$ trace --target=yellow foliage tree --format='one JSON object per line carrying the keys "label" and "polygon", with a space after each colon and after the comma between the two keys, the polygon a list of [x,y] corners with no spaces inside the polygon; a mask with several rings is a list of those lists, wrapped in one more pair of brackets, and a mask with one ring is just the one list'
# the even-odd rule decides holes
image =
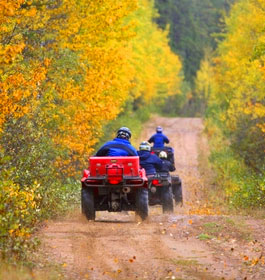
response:
{"label": "yellow foliage tree", "polygon": [[153,98],[165,98],[166,95],[178,92],[180,81],[179,75],[180,63],[178,57],[172,54],[168,46],[167,33],[161,31],[152,23],[153,3],[146,0],[51,0],[0,0],[0,175],[0,221],[3,225],[0,241],[1,253],[20,255],[28,245],[30,235],[37,220],[53,214],[58,210],[63,209],[72,196],[71,190],[76,186],[73,182],[69,183],[68,178],[80,173],[102,133],[102,127],[110,120],[115,119],[122,110],[128,100],[133,100],[141,96],[146,103],[151,102]]}
{"label": "yellow foliage tree", "polygon": [[[204,85],[203,91],[208,101],[208,105],[217,111],[216,106],[219,106],[219,116],[231,134],[231,142],[237,151],[246,161],[251,166],[257,170],[262,170],[264,166],[264,138],[265,128],[264,124],[265,114],[265,77],[264,73],[265,57],[265,2],[261,0],[241,0],[234,4],[232,8],[231,14],[226,20],[226,26],[227,30],[224,41],[219,45],[218,52],[219,56],[214,59],[211,68],[212,72],[205,69],[206,63],[202,64],[203,68],[198,72],[197,81],[198,89],[201,81]],[[207,86],[205,82],[207,79],[211,81],[211,89],[207,92]],[[209,77],[203,79],[203,74]]]}
{"label": "yellow foliage tree", "polygon": [[178,92],[180,83],[179,73],[181,65],[178,57],[171,52],[168,45],[167,32],[162,32],[152,21],[154,14],[153,2],[145,0],[103,1],[81,0],[58,0],[51,2],[47,0],[21,0],[13,1],[1,0],[0,4],[1,26],[0,33],[1,39],[0,50],[2,62],[0,86],[0,108],[3,113],[0,118],[0,127],[2,127],[7,119],[16,119],[26,115],[34,121],[38,115],[38,126],[49,134],[57,146],[68,150],[68,160],[61,161],[61,157],[58,158],[58,165],[64,171],[66,164],[75,168],[77,163],[84,165],[88,155],[93,151],[93,147],[101,135],[103,124],[113,119],[121,112],[126,100],[141,97],[146,103],[150,102],[155,98],[164,98],[169,94],[174,94]]}
{"label": "yellow foliage tree", "polygon": [[26,4],[30,1],[20,0],[14,0],[10,1],[6,0],[1,0],[0,3],[0,101],[0,132],[1,132],[3,125],[8,117],[18,118],[28,113],[31,109],[31,99],[36,97],[38,93],[40,82],[44,80],[47,69],[43,60],[35,61],[28,61],[25,63],[23,52],[27,51],[28,46],[25,41],[23,34],[26,26],[30,25],[38,18],[36,8]]}
{"label": "yellow foliage tree", "polygon": [[160,98],[161,100],[170,95],[178,94],[179,92],[181,81],[180,75],[181,63],[178,56],[172,53],[168,44],[168,31],[163,31],[153,22],[153,18],[157,16],[154,7],[154,1],[140,0],[139,3],[139,7],[130,18],[136,23],[135,31],[136,35],[131,42],[132,55],[130,61],[134,71],[134,78],[135,86],[132,91],[133,98],[142,98],[147,104],[156,98]]}

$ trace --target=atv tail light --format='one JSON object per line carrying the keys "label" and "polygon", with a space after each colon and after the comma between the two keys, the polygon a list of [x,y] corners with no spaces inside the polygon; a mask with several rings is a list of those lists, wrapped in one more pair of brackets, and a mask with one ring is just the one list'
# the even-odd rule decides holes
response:
{"label": "atv tail light", "polygon": [[94,180],[86,179],[86,182],[91,184],[95,184],[99,181],[98,180]]}
{"label": "atv tail light", "polygon": [[123,178],[123,170],[120,166],[116,164],[113,164],[109,166],[108,165],[107,170],[108,182],[111,184],[116,185],[122,182]]}
{"label": "atv tail light", "polygon": [[158,179],[154,179],[153,181],[152,179],[152,184],[155,185],[159,185],[160,184]]}
{"label": "atv tail light", "polygon": [[114,178],[116,179],[113,178],[111,179],[110,179],[107,181],[111,184],[115,185],[119,184],[122,180],[121,178]]}

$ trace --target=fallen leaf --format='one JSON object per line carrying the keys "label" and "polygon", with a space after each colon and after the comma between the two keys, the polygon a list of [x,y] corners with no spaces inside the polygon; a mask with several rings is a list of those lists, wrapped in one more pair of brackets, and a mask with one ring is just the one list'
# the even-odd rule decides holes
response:
{"label": "fallen leaf", "polygon": [[259,258],[256,258],[252,260],[251,266],[254,266],[258,264],[259,260]]}
{"label": "fallen leaf", "polygon": [[189,220],[188,223],[191,224],[194,222],[191,220]]}

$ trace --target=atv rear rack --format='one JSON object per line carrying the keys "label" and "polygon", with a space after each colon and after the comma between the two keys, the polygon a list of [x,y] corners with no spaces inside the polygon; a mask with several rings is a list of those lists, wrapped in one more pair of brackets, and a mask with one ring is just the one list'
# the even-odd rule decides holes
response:
{"label": "atv rear rack", "polygon": [[117,183],[110,183],[110,178],[107,176],[106,176],[102,175],[104,176],[90,177],[88,178],[83,181],[84,186],[87,187],[110,187],[108,186],[115,187],[145,187],[143,186],[147,183],[146,182],[143,178],[139,177],[131,176],[124,176],[121,181],[120,181]]}

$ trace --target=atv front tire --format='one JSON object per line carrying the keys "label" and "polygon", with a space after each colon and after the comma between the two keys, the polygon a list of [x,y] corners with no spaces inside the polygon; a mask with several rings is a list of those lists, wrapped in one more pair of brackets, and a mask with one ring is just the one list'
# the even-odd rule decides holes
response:
{"label": "atv front tire", "polygon": [[81,193],[81,203],[82,213],[86,216],[87,220],[95,220],[95,215],[94,198],[94,193],[93,189],[89,188],[82,188]]}
{"label": "atv front tire", "polygon": [[162,205],[163,213],[172,213],[174,209],[173,202],[173,197],[172,190],[171,186],[165,186],[163,190],[162,191],[161,195]]}
{"label": "atv front tire", "polygon": [[138,189],[136,195],[136,214],[143,220],[145,220],[148,216],[148,189]]}

